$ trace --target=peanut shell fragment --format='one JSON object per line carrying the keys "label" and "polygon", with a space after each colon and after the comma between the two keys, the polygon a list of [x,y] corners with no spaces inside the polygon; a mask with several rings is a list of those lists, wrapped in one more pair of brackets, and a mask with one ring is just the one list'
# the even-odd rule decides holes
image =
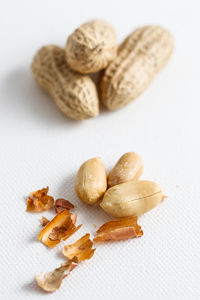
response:
{"label": "peanut shell fragment", "polygon": [[69,261],[61,265],[61,267],[57,268],[52,272],[49,272],[45,274],[44,273],[40,273],[37,275],[35,277],[37,283],[44,291],[49,292],[53,292],[60,288],[63,279],[67,276],[68,276],[71,271],[77,266],[77,262],[72,260],[73,261]]}
{"label": "peanut shell fragment", "polygon": [[48,195],[49,187],[47,187],[40,190],[30,193],[30,197],[28,197],[27,202],[27,206],[26,211],[31,212],[42,212],[50,209],[54,204],[54,198]]}
{"label": "peanut shell fragment", "polygon": [[97,230],[97,234],[96,238],[93,239],[94,242],[104,242],[113,241],[124,240],[132,238],[140,237],[143,235],[143,231],[141,229],[141,225],[140,227],[137,223],[137,217],[127,217],[129,218],[125,218],[118,220],[110,221],[104,224]]}
{"label": "peanut shell fragment", "polygon": [[63,210],[54,217],[45,227],[40,233],[38,237],[39,240],[47,246],[51,248],[55,247],[61,240],[65,240],[68,238],[78,230],[79,230],[82,225],[79,225],[77,228],[74,223],[75,221],[72,214],[67,210]]}
{"label": "peanut shell fragment", "polygon": [[41,226],[45,227],[43,226],[45,226],[50,222],[47,218],[43,217],[42,216],[41,222]]}
{"label": "peanut shell fragment", "polygon": [[65,245],[63,249],[63,255],[69,259],[70,260],[76,257],[78,261],[79,262],[87,259],[87,260],[91,258],[93,256],[96,249],[92,249],[93,245],[93,243],[90,239],[90,234],[86,234],[74,243],[70,245]]}
{"label": "peanut shell fragment", "polygon": [[117,185],[116,185],[107,190],[100,205],[107,213],[115,217],[122,218],[120,217],[138,216],[145,213],[152,209],[160,203],[163,199],[163,195],[160,187],[155,183],[151,181],[131,181]]}
{"label": "peanut shell fragment", "polygon": [[64,209],[70,210],[74,208],[74,206],[71,202],[67,200],[62,198],[58,198],[55,203],[55,209],[56,213],[57,213],[63,210]]}

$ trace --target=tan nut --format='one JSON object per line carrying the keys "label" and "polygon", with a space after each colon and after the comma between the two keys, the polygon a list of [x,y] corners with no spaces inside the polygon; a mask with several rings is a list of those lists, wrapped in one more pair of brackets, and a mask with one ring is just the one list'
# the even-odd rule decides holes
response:
{"label": "tan nut", "polygon": [[57,105],[63,113],[72,119],[79,120],[85,119],[97,116],[99,112],[99,104],[96,87],[92,80],[88,76],[80,74],[70,69],[66,62],[65,57],[65,51],[57,46],[52,45],[48,45],[41,48],[36,54],[33,61],[32,66],[32,71],[35,79],[40,86],[50,94]]}
{"label": "tan nut", "polygon": [[159,26],[146,26],[138,29],[129,35],[119,47],[117,57],[109,65],[106,70],[105,70],[100,82],[101,98],[105,106],[110,110],[117,109],[124,106],[136,98],[148,87],[155,76],[167,63],[173,50],[174,45],[173,38],[167,30]]}
{"label": "tan nut", "polygon": [[107,190],[100,205],[107,213],[115,217],[119,217],[138,216],[150,210],[159,204],[163,199],[163,195],[160,187],[155,183],[151,181],[131,181],[117,185],[116,185]]}
{"label": "tan nut", "polygon": [[105,168],[100,158],[92,158],[83,163],[77,173],[75,181],[75,189],[78,196],[82,201],[88,204],[93,204],[97,202],[104,194],[107,188],[107,181]]}
{"label": "tan nut", "polygon": [[73,32],[69,37],[67,41],[66,48],[66,59],[71,68],[81,73],[93,73],[99,71],[103,69],[116,57],[117,51],[117,39],[114,30],[110,24],[101,20],[93,20],[82,25]]}
{"label": "tan nut", "polygon": [[108,185],[109,187],[122,183],[139,179],[139,178],[142,174],[144,166],[141,157],[137,154],[133,152],[128,152],[123,155],[120,158],[114,167],[110,172],[108,176]]}

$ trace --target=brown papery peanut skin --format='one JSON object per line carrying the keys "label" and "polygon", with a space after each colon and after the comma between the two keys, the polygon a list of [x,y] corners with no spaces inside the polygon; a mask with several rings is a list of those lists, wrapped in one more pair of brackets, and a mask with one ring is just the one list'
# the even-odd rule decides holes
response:
{"label": "brown papery peanut skin", "polygon": [[129,181],[138,180],[139,178],[142,174],[144,166],[141,157],[137,154],[133,152],[128,152],[123,155],[120,158],[116,164],[110,172],[108,176],[108,187],[111,187],[118,184]]}
{"label": "brown papery peanut skin", "polygon": [[173,36],[165,29],[159,26],[146,26],[138,29],[129,35],[119,47],[117,57],[109,65],[103,74],[100,83],[101,99],[104,105],[110,110],[121,108],[136,98],[148,87],[155,76],[167,63],[172,53],[174,46]]}
{"label": "brown papery peanut skin", "polygon": [[65,50],[66,54],[66,59],[71,68],[79,72],[84,74],[97,72],[103,69],[116,57],[117,51],[117,40],[115,32],[111,25],[104,21],[100,20],[93,20],[83,24],[72,33],[68,38]]}
{"label": "brown papery peanut skin", "polygon": [[65,57],[65,50],[53,45],[49,45],[41,48],[36,54],[33,60],[32,67],[32,71],[35,79],[39,85],[51,95],[56,104],[65,115],[72,119],[77,120],[81,120],[97,116],[99,113],[99,102],[96,87],[94,83],[88,76],[80,74],[70,69],[66,62]]}
{"label": "brown papery peanut skin", "polygon": [[75,183],[75,189],[78,196],[82,201],[88,204],[93,204],[97,202],[104,194],[107,188],[107,181],[105,168],[100,158],[92,158],[83,163],[79,169],[76,176]]}
{"label": "brown papery peanut skin", "polygon": [[159,204],[163,199],[163,195],[160,187],[155,183],[151,181],[131,181],[114,186],[107,190],[100,205],[107,213],[115,217],[122,218],[120,217],[138,216],[143,214],[147,212]]}

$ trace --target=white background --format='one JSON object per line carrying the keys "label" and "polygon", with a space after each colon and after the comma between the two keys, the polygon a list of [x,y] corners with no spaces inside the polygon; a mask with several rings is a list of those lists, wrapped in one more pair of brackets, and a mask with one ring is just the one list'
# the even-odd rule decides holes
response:
{"label": "white background", "polygon": [[[53,1],[49,0],[15,1],[8,0],[1,3],[0,16],[0,173],[0,199],[1,203],[0,216],[1,243],[0,250],[0,296],[1,300],[22,299],[71,299],[75,300],[90,299],[107,299],[111,300],[132,299],[152,300],[177,299],[200,299],[199,277],[200,267],[200,180],[199,176],[200,164],[199,116],[200,110],[200,32],[199,1],[156,0],[140,1],[106,1],[73,0]],[[102,111],[99,117],[81,122],[70,121],[58,110],[48,95],[39,88],[32,77],[30,69],[31,60],[37,49],[43,45],[53,43],[64,46],[68,35],[83,22],[96,17],[105,19],[115,26],[118,36],[119,42],[128,34],[138,26],[146,24],[160,24],[168,28],[175,36],[175,51],[170,62],[154,81],[149,89],[138,99],[123,109],[113,112]],[[128,151],[134,151],[140,153],[144,160],[145,168],[142,178],[154,180],[160,184],[168,199],[155,209],[138,219],[144,231],[143,238],[98,246],[94,257],[89,261],[84,262],[65,279],[60,290],[53,294],[46,294],[37,287],[34,281],[34,274],[50,271],[61,264],[64,260],[61,254],[62,244],[53,249],[48,249],[37,240],[41,216],[52,217],[55,213],[31,214],[25,212],[25,198],[30,191],[49,185],[51,194],[56,197],[65,197],[77,205],[78,222],[84,225],[68,242],[73,242],[87,232],[94,234],[95,230],[93,224],[99,225],[110,219],[99,207],[88,207],[80,202],[74,192],[74,177],[79,166],[87,159],[97,156],[102,158],[108,170],[112,167],[121,154]]]}

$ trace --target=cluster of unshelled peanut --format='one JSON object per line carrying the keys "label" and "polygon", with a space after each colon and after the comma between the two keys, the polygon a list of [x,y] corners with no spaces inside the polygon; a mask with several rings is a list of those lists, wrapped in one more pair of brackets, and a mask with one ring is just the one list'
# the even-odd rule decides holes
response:
{"label": "cluster of unshelled peanut", "polygon": [[[133,32],[118,46],[115,31],[111,25],[106,22],[99,20],[93,20],[82,25],[73,32],[68,38],[65,48],[61,48],[55,45],[48,45],[41,48],[36,54],[32,63],[32,71],[35,79],[41,87],[49,93],[57,105],[64,114],[70,118],[76,120],[82,120],[99,115],[99,104],[100,100],[106,108],[110,110],[121,108],[136,98],[148,87],[155,76],[167,63],[173,50],[174,45],[172,36],[167,30],[160,26],[151,25],[142,27],[137,29]],[[97,85],[88,74],[93,73],[101,71]]]}

